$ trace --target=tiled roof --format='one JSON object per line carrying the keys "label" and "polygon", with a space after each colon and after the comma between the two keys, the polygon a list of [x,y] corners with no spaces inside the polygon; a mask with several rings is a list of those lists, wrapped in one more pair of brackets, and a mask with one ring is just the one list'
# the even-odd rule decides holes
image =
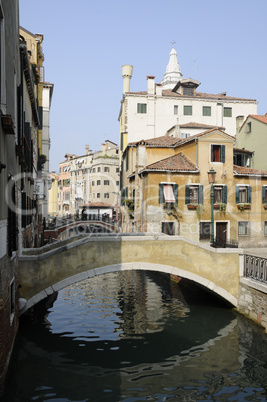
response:
{"label": "tiled roof", "polygon": [[232,136],[224,132],[218,128],[212,128],[212,129],[193,135],[184,139],[169,136],[165,135],[163,136],[145,140],[141,140],[136,142],[129,143],[128,146],[135,146],[140,144],[144,144],[148,147],[154,148],[175,148],[189,142],[195,141],[195,139],[210,133],[215,130],[221,131],[222,133],[230,138],[235,139]]}
{"label": "tiled roof", "polygon": [[267,124],[267,114],[263,115],[249,115],[249,117],[251,117],[266,124]]}
{"label": "tiled roof", "polygon": [[145,167],[140,173],[146,171],[162,171],[183,172],[190,172],[199,173],[199,169],[181,152],[176,155],[169,157],[168,157],[157,162],[155,162]]}
{"label": "tiled roof", "polygon": [[222,129],[223,127],[216,126],[212,125],[202,124],[204,123],[188,122],[190,123],[182,124],[179,126],[182,128],[203,128],[210,129],[214,128],[213,129],[217,128]]}
{"label": "tiled roof", "polygon": [[234,175],[249,176],[266,176],[267,178],[267,171],[266,171],[255,169],[234,165],[233,168]]}
{"label": "tiled roof", "polygon": [[[191,95],[185,95],[174,92],[170,89],[166,90],[162,90],[162,96],[180,98],[186,98],[207,99],[227,100],[231,101],[232,100],[237,100],[252,101],[256,102],[256,99],[251,99],[235,97],[226,96],[224,93],[216,94],[212,94],[199,92],[195,92],[195,95],[189,96]],[[127,94],[134,95],[147,95],[147,91],[141,91],[137,92],[127,92]]]}

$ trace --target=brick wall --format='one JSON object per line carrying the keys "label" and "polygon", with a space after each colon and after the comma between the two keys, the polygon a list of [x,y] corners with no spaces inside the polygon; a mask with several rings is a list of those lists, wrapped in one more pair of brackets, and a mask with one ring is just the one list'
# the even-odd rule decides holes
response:
{"label": "brick wall", "polygon": [[247,284],[240,282],[239,288],[239,292],[238,311],[246,316],[263,327],[267,333],[267,294],[263,291],[253,288]]}

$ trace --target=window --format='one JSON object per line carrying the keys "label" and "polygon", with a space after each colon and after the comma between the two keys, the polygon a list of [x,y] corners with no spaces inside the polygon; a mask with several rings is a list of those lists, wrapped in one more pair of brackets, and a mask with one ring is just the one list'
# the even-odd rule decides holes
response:
{"label": "window", "polygon": [[264,224],[264,235],[267,236],[267,221],[265,221]]}
{"label": "window", "polygon": [[10,284],[10,317],[11,321],[13,317],[15,312],[15,283],[13,278]]}
{"label": "window", "polygon": [[101,167],[98,167],[97,170],[97,172],[100,172],[101,171]]}
{"label": "window", "polygon": [[188,133],[181,133],[181,138],[184,139],[190,137],[190,134]]}
{"label": "window", "polygon": [[224,117],[232,117],[232,108],[230,107],[224,107]]}
{"label": "window", "polygon": [[201,185],[186,185],[185,190],[185,203],[188,204],[203,204],[203,186]]}
{"label": "window", "polygon": [[126,171],[128,171],[129,167],[129,163],[128,150],[126,153],[126,162],[125,160],[126,166]]}
{"label": "window", "polygon": [[241,236],[249,236],[250,234],[250,222],[248,221],[242,221],[238,222],[238,235]]}
{"label": "window", "polygon": [[61,166],[59,169],[59,173],[61,173],[61,169],[62,171]]}
{"label": "window", "polygon": [[205,116],[211,116],[211,107],[209,106],[203,106],[202,115]]}
{"label": "window", "polygon": [[183,87],[183,95],[187,95],[192,96],[194,95],[194,89],[192,88],[187,87]]}
{"label": "window", "polygon": [[116,168],[116,173],[119,173],[119,168]]}
{"label": "window", "polygon": [[162,222],[162,233],[169,235],[173,235],[175,234],[174,231],[174,222]]}
{"label": "window", "polygon": [[109,185],[109,180],[104,180],[104,185]]}
{"label": "window", "polygon": [[92,186],[95,186],[95,181],[92,181]]}
{"label": "window", "polygon": [[147,112],[147,105],[143,103],[138,103],[137,106],[137,113],[146,114]]}
{"label": "window", "polygon": [[110,168],[108,167],[104,167],[104,172],[110,172]]}
{"label": "window", "polygon": [[184,115],[190,115],[191,117],[192,113],[192,106],[186,106],[185,104],[184,109]]}
{"label": "window", "polygon": [[116,186],[119,186],[119,181],[116,181]]}
{"label": "window", "polygon": [[101,181],[99,180],[97,180],[97,185],[101,185]]}
{"label": "window", "polygon": [[219,145],[211,144],[211,159],[210,157],[211,162],[218,162],[225,163],[225,145]]}
{"label": "window", "polygon": [[95,173],[96,169],[94,168],[93,167],[92,172]]}
{"label": "window", "polygon": [[100,193],[97,193],[97,198],[100,198]]}
{"label": "window", "polygon": [[246,133],[251,133],[251,122],[248,122],[246,125],[246,131],[245,129]]}
{"label": "window", "polygon": [[68,192],[64,192],[63,195],[63,200],[68,201],[70,200],[70,193]]}
{"label": "window", "polygon": [[199,232],[199,236],[200,240],[210,240],[211,230],[211,222],[200,222]]}
{"label": "window", "polygon": [[226,204],[227,202],[227,186],[216,186],[215,184],[214,189],[214,204],[218,204],[222,203]]}
{"label": "window", "polygon": [[170,184],[160,183],[159,186],[159,204],[168,203],[178,203],[178,184]]}
{"label": "window", "polygon": [[263,186],[262,189],[262,202],[263,204],[267,204],[267,186]]}
{"label": "window", "polygon": [[250,205],[252,197],[251,196],[252,190],[251,186],[245,185],[243,186],[236,186],[236,202],[237,204],[242,203],[249,203]]}
{"label": "window", "polygon": [[104,198],[109,198],[109,193],[104,193]]}
{"label": "window", "polygon": [[178,115],[178,105],[174,105],[174,115]]}

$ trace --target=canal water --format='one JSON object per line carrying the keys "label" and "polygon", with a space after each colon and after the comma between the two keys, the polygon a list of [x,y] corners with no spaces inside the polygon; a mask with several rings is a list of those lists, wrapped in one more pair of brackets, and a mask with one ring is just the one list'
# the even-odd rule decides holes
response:
{"label": "canal water", "polygon": [[161,274],[144,271],[125,271],[97,276],[64,289],[55,296],[40,304],[36,310],[22,320],[16,355],[4,401],[94,401],[98,402],[109,401],[267,401],[267,338],[262,329],[237,314],[230,308],[202,290],[183,280],[178,283]]}

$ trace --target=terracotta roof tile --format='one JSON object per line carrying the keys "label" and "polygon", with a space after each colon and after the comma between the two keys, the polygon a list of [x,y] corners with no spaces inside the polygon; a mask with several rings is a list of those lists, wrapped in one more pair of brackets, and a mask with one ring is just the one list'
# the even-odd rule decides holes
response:
{"label": "terracotta roof tile", "polygon": [[234,165],[233,168],[234,175],[249,176],[266,176],[267,178],[267,171],[266,171],[255,169],[245,167]]}
{"label": "terracotta roof tile", "polygon": [[176,155],[169,157],[168,157],[157,162],[155,162],[145,167],[142,171],[142,172],[147,171],[162,171],[183,172],[190,172],[199,173],[199,169],[181,152]]}
{"label": "terracotta roof tile", "polygon": [[79,208],[89,207],[90,208],[100,207],[104,208],[108,207],[111,208],[113,207],[109,204],[102,202],[89,202],[91,203],[87,203],[79,206]]}
{"label": "terracotta roof tile", "polygon": [[251,117],[266,124],[267,124],[267,114],[263,115],[249,115],[249,117]]}

